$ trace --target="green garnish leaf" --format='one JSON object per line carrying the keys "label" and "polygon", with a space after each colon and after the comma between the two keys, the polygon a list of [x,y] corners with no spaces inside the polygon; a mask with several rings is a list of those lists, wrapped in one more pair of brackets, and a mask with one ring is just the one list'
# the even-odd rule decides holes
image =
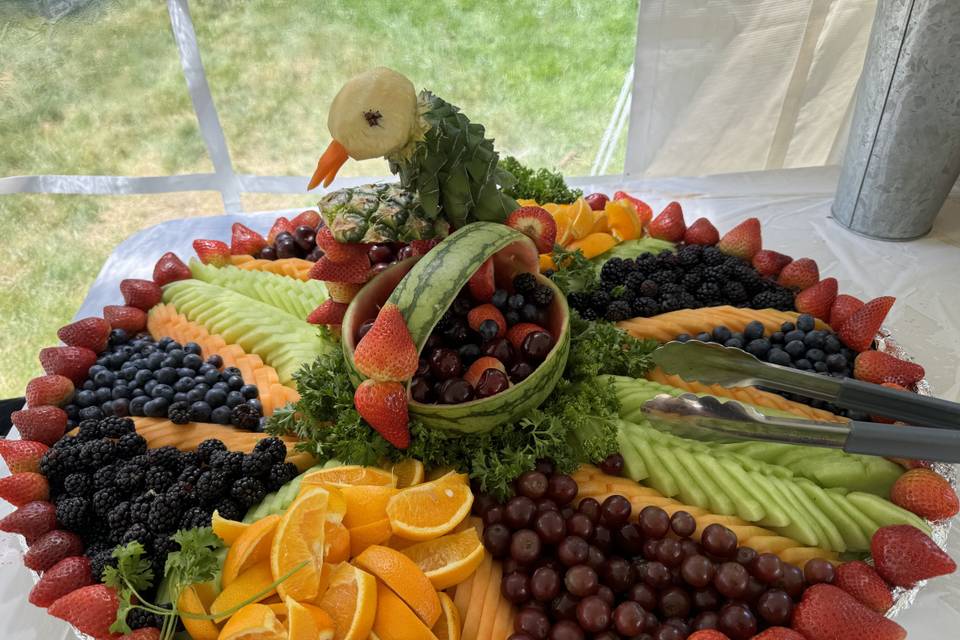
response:
{"label": "green garnish leaf", "polygon": [[582,190],[569,188],[559,171],[551,171],[544,168],[534,170],[525,166],[512,156],[507,156],[500,159],[498,167],[507,170],[515,179],[515,183],[502,189],[503,192],[515,199],[531,199],[541,204],[551,203],[566,204],[573,202],[582,195]]}
{"label": "green garnish leaf", "polygon": [[566,294],[577,291],[594,289],[598,283],[597,269],[594,263],[585,257],[581,250],[577,249],[572,251],[564,248],[556,244],[551,256],[557,268],[551,276],[551,280]]}

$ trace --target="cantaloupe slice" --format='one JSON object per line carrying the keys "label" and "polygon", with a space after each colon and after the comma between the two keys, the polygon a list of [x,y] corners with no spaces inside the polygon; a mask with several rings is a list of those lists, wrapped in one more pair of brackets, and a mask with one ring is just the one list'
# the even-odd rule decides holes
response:
{"label": "cantaloupe slice", "polygon": [[301,280],[309,280],[309,272],[315,263],[309,261],[296,258],[269,260],[256,259],[251,256],[231,256],[231,264],[241,269],[265,271]]}
{"label": "cantaloupe slice", "polygon": [[[772,309],[755,310],[728,306],[718,306],[695,309],[685,309],[645,318],[641,317],[619,322],[617,326],[638,338],[649,338],[664,342],[672,341],[679,335],[685,333],[693,336],[702,332],[708,332],[719,326],[725,326],[733,332],[742,332],[748,323],[755,320],[761,322],[768,334],[779,330],[780,325],[785,322],[795,322],[798,316],[796,312],[785,312]],[[827,324],[817,319],[815,328],[823,330],[830,328]]]}
{"label": "cantaloupe slice", "polygon": [[[483,611],[483,605],[487,594],[492,584],[493,569],[495,564],[490,554],[485,554],[484,560],[478,568],[474,575],[473,584],[469,594],[469,600],[464,608],[463,627],[461,636],[462,640],[477,640],[481,615]],[[499,592],[499,579],[494,585]]]}

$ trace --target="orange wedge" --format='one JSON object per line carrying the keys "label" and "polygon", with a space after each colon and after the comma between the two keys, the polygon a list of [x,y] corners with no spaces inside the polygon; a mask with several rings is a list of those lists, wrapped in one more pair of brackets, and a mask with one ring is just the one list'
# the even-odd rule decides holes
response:
{"label": "orange wedge", "polygon": [[484,547],[475,529],[471,527],[461,532],[447,535],[404,548],[401,552],[413,561],[432,583],[434,588],[439,591],[461,583],[473,574],[484,558]]}
{"label": "orange wedge", "polygon": [[587,236],[592,232],[595,222],[594,212],[583,198],[580,198],[570,205],[570,213],[571,219],[569,232],[574,240],[579,240]]}
{"label": "orange wedge", "polygon": [[301,486],[297,498],[314,488],[320,487],[326,490],[329,495],[326,516],[327,521],[341,523],[347,511],[347,503],[340,489],[344,485],[337,485],[329,483],[313,483]]}
{"label": "orange wedge", "polygon": [[391,537],[393,530],[389,519],[386,518],[349,530],[350,542],[351,549],[350,556],[357,556],[369,546],[386,542]]}
{"label": "orange wedge", "polygon": [[347,509],[343,519],[343,524],[349,528],[359,527],[387,517],[386,510],[388,502],[401,490],[387,486],[361,485],[341,485],[339,488],[347,504]]}
{"label": "orange wedge", "polygon": [[435,640],[435,636],[431,631],[400,597],[382,582],[377,581],[377,603],[376,616],[373,624],[372,633],[380,640]]}
{"label": "orange wedge", "polygon": [[440,599],[443,613],[432,630],[438,640],[460,640],[462,626],[459,612],[452,599],[445,592],[439,592],[438,595]]}
{"label": "orange wedge", "polygon": [[349,530],[341,523],[337,522],[331,522],[328,518],[324,524],[324,541],[325,549],[324,562],[335,564],[349,559],[351,551]]}
{"label": "orange wedge", "polygon": [[227,546],[232,546],[240,535],[251,526],[249,524],[224,518],[215,510],[212,516],[212,527],[215,534],[222,539]]}
{"label": "orange wedge", "polygon": [[605,205],[605,211],[609,227],[608,231],[619,241],[624,241],[638,238],[643,235],[643,225],[635,207],[627,200],[609,200]]}
{"label": "orange wedge", "polygon": [[328,614],[318,607],[299,603],[289,597],[285,600],[286,616],[286,625],[288,632],[288,640],[329,640],[333,638],[334,632],[334,623]]}
{"label": "orange wedge", "polygon": [[424,465],[421,461],[414,458],[407,458],[391,467],[391,472],[397,477],[397,488],[403,488],[415,485],[423,482],[425,475]]}
{"label": "orange wedge", "polygon": [[269,606],[255,603],[244,607],[231,617],[219,634],[219,640],[287,640],[287,634],[282,624]]}
{"label": "orange wedge", "polygon": [[[210,607],[210,613],[215,616],[215,622],[220,622],[226,617],[219,614],[231,609],[240,603],[268,589],[274,580],[269,562],[265,561],[252,567],[241,574],[227,587],[219,594]],[[262,600],[273,594],[276,590],[271,590],[261,594],[257,601]]]}
{"label": "orange wedge", "polygon": [[[193,619],[186,617],[181,618],[185,628],[193,640],[217,640],[220,631],[211,620]],[[194,586],[189,586],[182,591],[177,604],[181,612],[190,614],[207,615],[208,612]]]}
{"label": "orange wedge", "polygon": [[419,541],[435,538],[450,532],[468,515],[473,501],[473,496],[465,475],[451,472],[436,480],[404,489],[390,499],[386,509],[394,534],[404,538]]}
{"label": "orange wedge", "polygon": [[557,243],[564,246],[572,239],[571,233],[572,209],[569,205],[564,205],[549,204],[541,206],[552,215],[557,226]]}
{"label": "orange wedge", "polygon": [[270,555],[270,564],[275,581],[302,565],[307,563],[277,586],[281,597],[293,597],[298,600],[309,600],[319,595],[320,577],[324,556],[324,534],[329,494],[326,489],[316,487],[300,495],[290,506],[276,528]]}
{"label": "orange wedge", "polygon": [[318,604],[321,608],[332,617],[335,627],[334,640],[365,640],[370,633],[377,611],[377,583],[373,576],[348,563],[341,563],[334,572],[329,585]]}
{"label": "orange wedge", "polygon": [[591,233],[583,238],[573,242],[568,246],[571,251],[579,249],[587,259],[591,259],[604,253],[617,244],[617,240],[613,236],[608,233]]}
{"label": "orange wedge", "polygon": [[304,476],[300,486],[307,485],[328,483],[336,485],[348,484],[355,485],[365,485],[396,486],[397,480],[395,475],[385,470],[373,467],[367,467],[356,465],[349,465],[314,471]]}
{"label": "orange wedge", "polygon": [[535,199],[517,199],[517,203],[521,206],[539,206]]}
{"label": "orange wedge", "polygon": [[428,627],[433,627],[441,613],[440,601],[430,581],[411,559],[399,551],[378,545],[372,545],[352,560],[354,564],[382,581],[406,603]]}
{"label": "orange wedge", "polygon": [[228,587],[241,573],[250,567],[269,558],[275,530],[281,518],[277,515],[270,515],[252,524],[240,534],[230,547],[224,562],[221,578],[221,583],[224,588]]}
{"label": "orange wedge", "polygon": [[610,232],[609,222],[606,211],[593,211],[594,224],[591,229],[591,233],[601,232],[606,233]]}
{"label": "orange wedge", "polygon": [[551,254],[539,254],[539,269],[542,273],[548,270],[556,270],[556,265]]}

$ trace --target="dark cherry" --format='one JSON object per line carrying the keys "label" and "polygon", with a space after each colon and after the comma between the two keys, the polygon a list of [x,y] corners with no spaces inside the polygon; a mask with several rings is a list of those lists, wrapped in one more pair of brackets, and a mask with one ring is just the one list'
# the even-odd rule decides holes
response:
{"label": "dark cherry", "polygon": [[463,370],[462,363],[458,354],[455,350],[447,348],[437,348],[430,355],[429,360],[431,371],[435,379],[440,380],[447,380],[461,376]]}
{"label": "dark cherry", "polygon": [[654,561],[646,564],[643,579],[646,584],[655,589],[663,589],[669,586],[672,582],[672,575],[670,571],[666,566],[659,562]]}
{"label": "dark cherry", "polygon": [[670,527],[677,536],[681,538],[687,538],[693,535],[696,529],[696,522],[692,515],[685,511],[677,511],[670,517]]}
{"label": "dark cherry", "polygon": [[301,250],[293,236],[288,232],[282,232],[276,236],[275,242],[277,257],[283,259],[296,257]]}
{"label": "dark cherry", "polygon": [[656,591],[651,587],[644,583],[636,583],[627,591],[627,599],[635,602],[648,611],[655,609],[658,603],[658,597]]}
{"label": "dark cherry", "polygon": [[508,370],[509,376],[512,382],[518,383],[526,379],[533,372],[534,368],[529,363],[522,361],[513,364]]}
{"label": "dark cherry", "polygon": [[613,453],[604,458],[598,465],[603,472],[609,475],[619,476],[622,474],[625,462],[624,457],[619,453]]}
{"label": "dark cherry", "polygon": [[260,259],[269,260],[277,260],[277,251],[275,246],[271,245],[267,245],[260,251],[259,256]]}
{"label": "dark cherry", "polygon": [[672,626],[681,632],[681,638],[686,638],[691,632],[690,627],[686,620],[679,618],[667,618],[662,625],[666,626]]}
{"label": "dark cherry", "polygon": [[626,523],[629,518],[631,511],[631,505],[625,496],[615,494],[606,498],[601,504],[600,511],[600,523],[608,527],[612,528]]}
{"label": "dark cherry", "polygon": [[661,592],[659,602],[659,610],[665,618],[672,618],[674,617],[685,618],[689,615],[691,608],[691,600],[685,588],[673,586],[666,589]]}
{"label": "dark cherry", "polygon": [[443,337],[435,333],[432,333],[428,338],[424,345],[422,353],[427,354],[432,353],[434,350],[443,346]]}
{"label": "dark cherry", "polygon": [[509,388],[510,382],[506,374],[498,369],[493,368],[489,368],[482,372],[475,388],[475,394],[477,398],[484,398],[492,396],[502,392]]}
{"label": "dark cherry", "polygon": [[[302,250],[306,252],[310,251],[316,246],[315,241],[316,231],[314,228],[307,225],[300,225],[294,230],[293,235],[295,240]],[[370,261],[373,262],[380,262],[378,261]]]}
{"label": "dark cherry", "polygon": [[761,594],[756,603],[756,611],[759,616],[770,625],[783,625],[788,624],[792,614],[793,608],[793,602],[790,596],[784,591],[776,589],[771,589]]}
{"label": "dark cherry", "polygon": [[[362,339],[369,331],[372,327],[374,323],[375,319],[368,319],[359,326],[357,330],[355,339],[358,344]],[[418,374],[423,375],[420,371],[420,369],[418,366]]]}
{"label": "dark cherry", "polygon": [[666,535],[670,528],[670,517],[667,512],[660,508],[655,506],[649,506],[640,511],[638,521],[644,537],[658,539],[662,538]]}
{"label": "dark cherry", "polygon": [[555,620],[576,620],[576,609],[579,599],[567,592],[563,592],[551,601],[550,606],[550,611]]}
{"label": "dark cherry", "polygon": [[523,472],[516,480],[516,489],[519,494],[535,500],[545,497],[548,485],[548,479],[546,475],[535,470]]}
{"label": "dark cherry", "polygon": [[747,602],[752,604],[756,602],[759,597],[766,591],[767,585],[759,581],[755,577],[751,576],[748,580],[746,594],[741,598]]}
{"label": "dark cherry", "polygon": [[502,575],[504,576],[511,573],[518,572],[526,575],[529,573],[528,569],[529,569],[528,565],[522,563],[516,560],[512,557],[507,557],[502,562]]}
{"label": "dark cherry", "polygon": [[598,633],[605,630],[609,626],[611,615],[610,606],[603,600],[597,596],[590,596],[582,599],[577,607],[577,619],[582,629],[591,633]]}
{"label": "dark cherry", "polygon": [[536,362],[542,362],[550,352],[553,346],[553,339],[551,335],[544,331],[534,331],[526,336],[522,342],[520,350],[526,360]]}
{"label": "dark cherry", "polygon": [[510,557],[522,565],[528,565],[532,563],[539,557],[542,548],[540,538],[537,533],[530,529],[521,529],[513,534],[510,547]]}
{"label": "dark cherry", "polygon": [[685,538],[680,541],[684,557],[685,558],[695,555],[700,555],[702,550],[700,544],[689,538]]}
{"label": "dark cherry", "polygon": [[757,551],[750,547],[742,546],[737,549],[735,559],[736,562],[749,568],[756,559],[758,555]]}
{"label": "dark cherry", "polygon": [[540,602],[548,602],[554,599],[560,592],[562,580],[559,572],[549,567],[539,567],[533,573],[530,580],[530,591],[533,598]]}
{"label": "dark cherry", "polygon": [[771,553],[764,553],[758,555],[749,566],[751,574],[758,580],[766,584],[773,584],[780,580],[783,576],[783,564],[779,557]]}
{"label": "dark cherry", "polygon": [[507,501],[504,512],[504,523],[515,530],[528,527],[532,524],[534,516],[536,513],[536,506],[532,499],[526,496],[518,495]]}
{"label": "dark cherry", "polygon": [[616,546],[624,556],[633,556],[640,555],[643,551],[644,545],[641,527],[637,524],[628,522],[613,530],[613,539]]}
{"label": "dark cherry", "polygon": [[410,390],[411,398],[416,402],[425,404],[434,402],[433,387],[425,377],[417,376],[411,381]]}
{"label": "dark cherry", "polygon": [[646,614],[642,606],[635,602],[631,601],[625,601],[618,605],[612,614],[612,621],[617,632],[623,636],[628,637],[632,637],[641,633],[645,630]]}
{"label": "dark cherry", "polygon": [[605,562],[605,557],[601,550],[593,545],[589,545],[588,550],[588,556],[586,564],[598,572],[601,570]]}
{"label": "dark cherry", "polygon": [[464,365],[467,366],[479,358],[482,352],[480,346],[474,343],[470,343],[459,346],[458,353]]}
{"label": "dark cherry", "polygon": [[795,600],[799,600],[804,591],[805,583],[803,570],[796,566],[788,563],[783,563],[782,568],[782,577],[775,583],[775,586],[785,591]]}
{"label": "dark cherry", "polygon": [[500,505],[494,505],[483,512],[481,517],[485,526],[488,526],[503,522],[504,508]]}
{"label": "dark cherry", "polygon": [[601,583],[598,587],[596,595],[606,602],[609,606],[613,607],[616,599],[614,592],[607,586]]}
{"label": "dark cherry", "polygon": [[585,640],[585,636],[584,632],[578,624],[572,620],[565,619],[556,623],[551,629],[548,640]]}
{"label": "dark cherry", "polygon": [[566,528],[571,535],[576,535],[589,541],[594,531],[594,525],[586,515],[578,512],[573,514],[566,522]]}
{"label": "dark cherry", "polygon": [[669,538],[661,540],[656,553],[656,559],[671,568],[678,567],[683,560],[683,556],[682,547],[677,539]]}
{"label": "dark cherry", "polygon": [[473,388],[467,381],[460,378],[452,378],[442,382],[439,387],[439,399],[444,404],[458,404],[470,401],[474,398],[474,392]]}
{"label": "dark cherry", "polygon": [[470,330],[465,321],[460,318],[456,318],[443,332],[443,340],[450,346],[458,349],[465,344],[470,336]]}
{"label": "dark cherry", "polygon": [[413,248],[409,245],[405,245],[397,251],[396,256],[397,260],[404,260],[414,256]]}
{"label": "dark cherry", "polygon": [[747,640],[756,634],[757,630],[757,620],[750,608],[745,605],[739,604],[728,604],[720,611],[718,623],[718,629],[729,636],[733,640]]}
{"label": "dark cherry", "polygon": [[559,514],[559,508],[554,501],[547,498],[542,498],[536,501],[537,507],[537,512],[553,511],[557,511]]}
{"label": "dark cherry", "polygon": [[656,560],[656,555],[660,540],[656,539],[646,539],[643,543],[641,554],[645,560]]}
{"label": "dark cherry", "polygon": [[574,536],[568,536],[561,541],[557,548],[557,557],[565,566],[570,567],[584,563],[587,561],[589,553],[589,546],[587,542],[581,538]]}
{"label": "dark cherry", "polygon": [[578,505],[578,512],[583,514],[588,517],[593,524],[597,524],[599,520],[599,515],[600,503],[595,498],[587,497],[580,501]]}
{"label": "dark cherry", "polygon": [[493,524],[485,528],[482,536],[484,545],[494,558],[504,558],[509,552],[511,539],[512,535],[509,528],[503,524]]}
{"label": "dark cherry", "polygon": [[612,534],[608,528],[602,525],[596,525],[594,528],[593,533],[589,541],[592,544],[597,547],[602,551],[606,553],[610,550],[612,543]]}
{"label": "dark cherry", "polygon": [[551,460],[542,458],[536,461],[534,469],[539,472],[549,477],[554,474],[555,470],[554,464]]}
{"label": "dark cherry", "polygon": [[517,613],[514,619],[514,631],[525,633],[536,640],[546,640],[551,626],[549,618],[544,612],[534,607],[526,607]]}
{"label": "dark cherry", "polygon": [[681,565],[681,575],[684,581],[692,587],[696,589],[701,589],[712,583],[716,571],[714,563],[708,558],[702,555],[694,555],[686,558]]}
{"label": "dark cherry", "polygon": [[605,561],[600,572],[604,584],[611,588],[613,591],[618,593],[626,591],[636,581],[636,575],[632,564],[628,561],[621,557],[616,556],[612,556]]}
{"label": "dark cherry", "polygon": [[741,598],[746,594],[749,578],[749,574],[743,565],[733,562],[725,562],[718,567],[713,583],[718,592],[730,599],[737,599]]}
{"label": "dark cherry", "polygon": [[473,502],[471,509],[473,514],[482,517],[491,508],[499,505],[498,501],[490,494],[481,493],[476,496]]}
{"label": "dark cherry", "polygon": [[717,629],[719,622],[719,615],[713,611],[703,611],[691,620],[691,630],[695,631],[713,629]]}
{"label": "dark cherry", "polygon": [[578,485],[570,476],[561,474],[554,474],[549,479],[546,497],[554,501],[557,505],[562,507],[573,501],[577,494],[578,490]]}
{"label": "dark cherry", "polygon": [[493,357],[499,360],[507,366],[513,363],[515,355],[514,349],[510,343],[506,338],[495,338],[485,344],[482,348],[482,354]]}
{"label": "dark cherry", "polygon": [[529,578],[525,574],[518,572],[513,572],[502,577],[501,584],[501,594],[510,602],[516,604],[522,604],[526,602],[530,599],[530,591]]}
{"label": "dark cherry", "polygon": [[544,544],[554,545],[559,543],[565,536],[567,532],[565,523],[557,510],[548,510],[538,513],[534,521],[534,529]]}
{"label": "dark cherry", "polygon": [[737,537],[735,533],[723,525],[717,524],[711,524],[705,528],[701,536],[701,544],[706,552],[715,557],[720,558],[729,558],[735,556],[737,547]]}
{"label": "dark cherry", "polygon": [[693,604],[696,609],[702,611],[712,611],[719,608],[721,599],[720,594],[711,586],[694,592],[693,597]]}
{"label": "dark cherry", "polygon": [[683,640],[685,637],[680,629],[673,625],[663,624],[657,630],[653,636],[654,640]]}
{"label": "dark cherry", "polygon": [[811,585],[821,583],[832,583],[835,576],[835,570],[833,565],[828,561],[821,558],[815,558],[808,561],[804,567],[803,571],[806,581]]}
{"label": "dark cherry", "polygon": [[371,262],[371,263],[388,262],[392,261],[394,257],[394,252],[391,246],[386,244],[372,244],[368,250],[368,256]]}

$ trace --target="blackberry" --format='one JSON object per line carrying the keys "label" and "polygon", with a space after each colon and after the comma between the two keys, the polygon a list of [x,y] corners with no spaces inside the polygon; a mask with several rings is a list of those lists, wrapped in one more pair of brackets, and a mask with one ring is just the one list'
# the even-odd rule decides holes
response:
{"label": "blackberry", "polygon": [[702,270],[698,269],[689,271],[681,278],[681,285],[689,292],[694,293],[703,281],[703,274]]}
{"label": "blackberry", "polygon": [[686,245],[680,248],[677,253],[677,259],[680,265],[687,266],[693,266],[701,262],[703,246],[695,244],[693,245]]}
{"label": "blackberry", "polygon": [[88,442],[101,439],[100,420],[94,419],[87,419],[81,421],[79,424],[79,431],[77,437],[78,441],[83,442]]}
{"label": "blackberry", "polygon": [[203,471],[200,466],[190,465],[192,466],[186,466],[180,474],[178,480],[192,485],[196,484],[196,483]]}
{"label": "blackberry", "polygon": [[128,459],[138,455],[146,453],[147,447],[147,442],[139,433],[128,433],[121,436],[117,442],[117,446],[118,456],[123,459]]}
{"label": "blackberry", "polygon": [[81,497],[68,497],[59,501],[56,507],[57,522],[65,529],[76,532],[82,530],[87,523],[89,515],[89,502],[87,498]]}
{"label": "blackberry", "polygon": [[674,283],[667,283],[660,287],[660,294],[662,297],[667,296],[671,296],[675,297],[685,292],[685,289],[683,285]]}
{"label": "blackberry", "polygon": [[703,306],[693,295],[685,291],[679,294],[678,298],[682,309],[696,309]]}
{"label": "blackberry", "polygon": [[72,473],[65,478],[63,485],[65,492],[69,495],[73,496],[84,497],[88,495],[92,491],[94,484],[92,477],[85,473]]}
{"label": "blackberry", "polygon": [[655,271],[650,274],[649,279],[661,286],[665,284],[678,282],[681,276],[677,270],[671,269],[660,269],[662,270]]}
{"label": "blackberry", "polygon": [[740,282],[732,281],[728,281],[723,286],[722,290],[723,296],[727,298],[730,302],[737,303],[744,302],[749,299],[745,288]]}
{"label": "blackberry", "polygon": [[113,537],[113,532],[110,528],[108,523],[105,518],[88,518],[87,524],[82,534],[82,538],[85,544],[89,544],[95,542],[114,542]]}
{"label": "blackberry", "polygon": [[553,291],[550,287],[543,285],[539,285],[532,293],[530,298],[534,304],[540,307],[547,307],[553,300]]}
{"label": "blackberry", "polygon": [[64,450],[72,448],[82,444],[81,441],[74,436],[64,436],[49,448],[59,450]]}
{"label": "blackberry", "polygon": [[214,510],[218,512],[221,517],[231,520],[239,521],[244,517],[245,511],[237,502],[229,498],[224,498],[214,503]]}
{"label": "blackberry", "polygon": [[112,462],[117,458],[117,449],[116,445],[113,441],[104,439],[84,443],[81,448],[79,456],[80,463],[89,470],[95,470]]}
{"label": "blackberry", "polygon": [[605,319],[614,322],[629,319],[631,316],[631,307],[630,303],[624,300],[618,300],[611,303],[606,310]]}
{"label": "blackberry", "polygon": [[101,437],[116,438],[121,438],[125,435],[135,433],[135,425],[132,419],[125,417],[115,417],[107,417],[99,422]]}
{"label": "blackberry", "polygon": [[130,503],[125,501],[119,503],[111,509],[107,516],[108,523],[111,529],[116,530],[124,531],[131,525],[130,516]]}
{"label": "blackberry", "polygon": [[721,264],[725,261],[726,257],[721,251],[714,246],[703,247],[701,258],[703,263],[709,266],[713,266]]}
{"label": "blackberry", "polygon": [[605,312],[607,307],[611,301],[611,296],[607,291],[597,290],[591,294],[591,308],[597,312],[598,316],[602,316]]}
{"label": "blackberry", "polygon": [[625,268],[623,259],[615,257],[606,261],[601,268],[600,276],[601,282],[617,285],[623,285],[627,274],[627,269]]}
{"label": "blackberry", "polygon": [[261,412],[245,402],[234,407],[231,412],[231,424],[240,428],[248,430],[256,430],[259,425]]}
{"label": "blackberry", "polygon": [[180,463],[180,452],[174,446],[166,446],[155,449],[151,449],[147,451],[147,456],[148,460],[151,465],[163,467],[173,471],[179,471]]}
{"label": "blackberry", "polygon": [[119,468],[116,472],[114,478],[114,486],[130,494],[136,493],[142,489],[144,484],[146,468],[130,461]]}
{"label": "blackberry", "polygon": [[92,559],[95,556],[105,551],[112,551],[112,546],[107,543],[100,542],[86,545],[83,552],[87,557]]}
{"label": "blackberry", "polygon": [[451,326],[454,321],[456,317],[449,308],[441,317],[436,326],[435,330],[442,332]]}
{"label": "blackberry", "polygon": [[242,474],[249,477],[259,477],[268,473],[272,462],[272,459],[269,454],[262,452],[254,452],[244,457],[243,462],[241,466]]}
{"label": "blackberry", "polygon": [[727,269],[721,264],[719,265],[714,265],[706,267],[703,271],[703,280],[707,282],[713,282],[721,285],[727,281]]}
{"label": "blackberry", "polygon": [[214,453],[227,450],[226,446],[222,441],[215,439],[208,439],[201,442],[196,451],[201,461],[209,463]]}
{"label": "blackberry", "polygon": [[194,491],[196,496],[200,499],[209,502],[213,501],[221,497],[227,488],[228,484],[228,478],[224,472],[217,470],[210,470],[202,473],[195,484]]}
{"label": "blackberry", "polygon": [[591,298],[589,294],[584,292],[577,291],[568,294],[568,302],[569,306],[578,311],[581,311],[586,308],[591,304]]}
{"label": "blackberry", "polygon": [[140,542],[144,547],[148,546],[151,537],[145,525],[140,523],[134,523],[123,533],[121,540],[121,544],[127,544],[134,541]]}
{"label": "blackberry", "polygon": [[638,271],[634,271],[625,277],[624,285],[629,289],[638,292],[642,284],[646,279],[646,275]]}
{"label": "blackberry", "polygon": [[94,489],[101,489],[114,486],[115,477],[120,465],[120,463],[115,462],[111,464],[100,468],[93,475]]}
{"label": "blackberry", "polygon": [[584,320],[591,321],[595,321],[600,317],[597,313],[592,307],[588,307],[579,312],[580,317]]}
{"label": "blackberry", "polygon": [[93,496],[92,504],[94,513],[104,519],[114,507],[121,501],[121,497],[117,490],[113,488],[105,488],[96,492]]}
{"label": "blackberry", "polygon": [[165,491],[174,481],[174,476],[172,472],[162,467],[151,467],[147,469],[145,480],[145,487],[158,493]]}
{"label": "blackberry", "polygon": [[194,504],[194,486],[189,483],[181,481],[176,481],[166,490],[165,495],[178,501],[183,506],[188,506]]}
{"label": "blackberry", "polygon": [[636,316],[645,317],[649,317],[660,313],[660,307],[657,301],[650,297],[639,297],[634,302],[631,309],[631,313]]}
{"label": "blackberry", "polygon": [[199,456],[196,452],[181,452],[180,457],[180,469],[182,470],[190,466],[201,466],[202,462]]}
{"label": "blackberry", "polygon": [[751,301],[751,306],[756,309],[771,308],[783,311],[790,311],[794,309],[794,294],[790,290],[780,287],[762,292],[753,297]]}
{"label": "blackberry", "polygon": [[233,483],[230,492],[231,497],[236,500],[242,505],[248,507],[261,501],[266,494],[266,490],[262,483],[254,478],[245,477],[237,480]]}
{"label": "blackberry", "polygon": [[655,255],[649,252],[645,252],[637,257],[634,262],[635,264],[635,269],[639,272],[650,272],[656,269],[656,268],[659,263]]}
{"label": "blackberry", "polygon": [[127,625],[133,630],[144,628],[160,628],[162,625],[162,620],[159,614],[152,613],[146,610],[138,608],[133,608],[128,611],[126,618]]}
{"label": "blackberry", "polygon": [[287,454],[287,449],[286,445],[281,439],[274,437],[269,437],[259,440],[252,451],[255,453],[264,453],[268,454],[272,462],[276,463],[285,461]]}
{"label": "blackberry", "polygon": [[658,298],[659,294],[660,285],[656,282],[648,278],[642,282],[637,292],[640,297]]}
{"label": "blackberry", "polygon": [[174,402],[169,406],[167,414],[168,418],[172,423],[180,425],[186,424],[190,422],[190,405],[186,402]]}
{"label": "blackberry", "polygon": [[130,521],[132,526],[136,524],[146,525],[148,521],[150,509],[153,500],[153,496],[146,494],[142,494],[134,499],[130,504],[129,513]]}
{"label": "blackberry", "polygon": [[679,310],[683,308],[683,303],[679,297],[680,296],[663,296],[660,301],[661,312],[665,313]]}
{"label": "blackberry", "polygon": [[148,528],[154,532],[171,532],[176,530],[179,522],[180,514],[180,506],[177,500],[166,495],[156,496],[151,505],[148,516]]}
{"label": "blackberry", "polygon": [[209,464],[213,469],[218,470],[231,477],[235,477],[241,473],[244,454],[241,452],[232,452],[227,451],[223,452],[219,452],[213,455]]}
{"label": "blackberry", "polygon": [[197,506],[187,509],[180,518],[179,529],[189,529],[201,527],[207,527],[211,526],[211,512]]}
{"label": "blackberry", "polygon": [[[103,573],[107,566],[117,567],[117,559],[112,557],[112,548],[100,551],[95,554],[90,556],[92,577],[94,581],[98,582],[103,579]],[[138,608],[133,611],[140,611]],[[129,613],[128,618],[129,621]]]}
{"label": "blackberry", "polygon": [[697,288],[696,293],[697,297],[702,301],[705,302],[709,300],[714,300],[720,297],[721,293],[721,289],[719,285],[714,282],[705,282]]}
{"label": "blackberry", "polygon": [[266,485],[267,491],[276,491],[292,479],[298,474],[298,470],[294,464],[290,463],[277,462],[272,465],[269,470]]}
{"label": "blackberry", "polygon": [[517,293],[526,295],[534,290],[537,286],[536,277],[531,273],[524,272],[514,277],[513,282],[514,291]]}
{"label": "blackberry", "polygon": [[678,266],[680,263],[677,254],[672,251],[664,251],[656,254],[656,263],[662,266],[672,268]]}

